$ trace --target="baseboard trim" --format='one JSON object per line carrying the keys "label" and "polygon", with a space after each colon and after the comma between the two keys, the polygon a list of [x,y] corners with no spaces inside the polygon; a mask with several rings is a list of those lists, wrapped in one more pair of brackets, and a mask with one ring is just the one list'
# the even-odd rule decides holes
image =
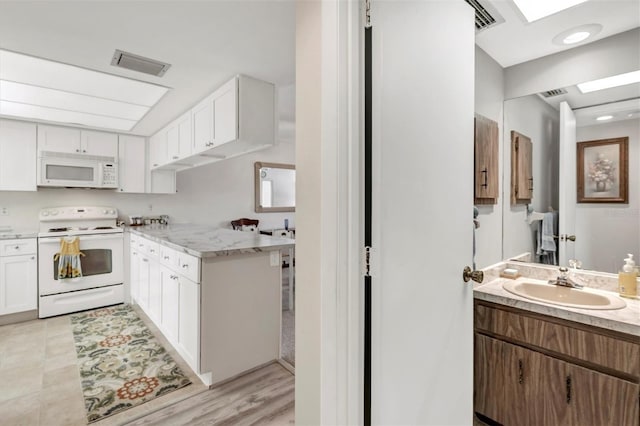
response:
{"label": "baseboard trim", "polygon": [[6,325],[28,321],[38,319],[38,309],[33,310],[4,315],[0,316],[0,326]]}

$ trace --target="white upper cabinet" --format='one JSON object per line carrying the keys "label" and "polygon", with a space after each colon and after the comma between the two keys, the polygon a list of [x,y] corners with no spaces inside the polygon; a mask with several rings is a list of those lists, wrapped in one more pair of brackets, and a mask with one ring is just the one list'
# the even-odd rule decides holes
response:
{"label": "white upper cabinet", "polygon": [[104,156],[116,158],[118,157],[118,135],[113,133],[106,133],[102,132],[81,130],[81,153],[86,154],[100,156]]}
{"label": "white upper cabinet", "polygon": [[120,135],[118,147],[119,157],[118,165],[119,169],[119,192],[134,193],[144,193],[146,181],[146,165],[145,163],[146,141],[144,137],[125,135]]}
{"label": "white upper cabinet", "polygon": [[172,161],[188,157],[192,151],[192,128],[191,111],[189,111],[173,122],[167,129],[168,160]]}
{"label": "white upper cabinet", "polygon": [[[179,170],[229,158],[268,147],[275,143],[275,86],[271,83],[240,75],[230,80],[204,99],[174,123],[156,134],[154,138],[164,133],[168,144],[167,162],[154,161],[150,164],[152,168],[165,166],[166,169]],[[191,141],[191,150],[184,149],[183,144],[187,139]],[[191,126],[187,126],[184,121],[187,116],[191,116]]]}
{"label": "white upper cabinet", "polygon": [[0,120],[0,190],[31,191],[37,191],[36,178],[37,163],[36,154],[36,124],[10,120]]}
{"label": "white upper cabinet", "polygon": [[192,111],[193,125],[193,152],[199,152],[204,151],[213,145],[213,96],[209,96],[194,107]]}
{"label": "white upper cabinet", "polygon": [[38,125],[38,152],[44,151],[48,151],[64,153],[73,153],[118,158],[118,135],[113,133],[109,133],[71,128],[43,125]]}
{"label": "white upper cabinet", "polygon": [[149,155],[149,168],[154,169],[163,165],[168,162],[168,146],[167,133],[165,129],[157,133],[150,138]]}

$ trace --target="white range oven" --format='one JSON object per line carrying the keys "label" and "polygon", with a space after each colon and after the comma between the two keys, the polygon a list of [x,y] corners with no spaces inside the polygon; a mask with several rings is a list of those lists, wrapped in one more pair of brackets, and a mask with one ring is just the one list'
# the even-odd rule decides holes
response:
{"label": "white range oven", "polygon": [[[117,210],[111,207],[55,207],[41,210],[39,217],[40,221],[40,231],[38,235],[38,257],[39,317],[42,318],[116,304],[124,302],[123,273],[124,249],[123,229],[116,226]],[[72,240],[77,237],[79,239],[80,257],[82,276],[71,278],[58,279],[59,257],[62,239]]]}

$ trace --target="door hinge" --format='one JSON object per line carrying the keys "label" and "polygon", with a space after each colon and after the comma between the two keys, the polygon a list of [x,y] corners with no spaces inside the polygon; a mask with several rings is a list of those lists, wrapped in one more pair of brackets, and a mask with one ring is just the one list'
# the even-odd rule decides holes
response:
{"label": "door hinge", "polygon": [[365,0],[365,28],[371,28],[371,0]]}
{"label": "door hinge", "polygon": [[371,277],[371,261],[372,249],[369,245],[364,247],[363,256],[363,276],[366,277]]}

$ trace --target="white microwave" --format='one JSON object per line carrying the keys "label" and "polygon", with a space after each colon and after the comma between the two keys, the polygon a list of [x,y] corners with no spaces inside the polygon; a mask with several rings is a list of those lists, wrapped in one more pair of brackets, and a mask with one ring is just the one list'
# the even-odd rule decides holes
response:
{"label": "white microwave", "polygon": [[42,151],[38,160],[38,168],[37,172],[38,186],[59,187],[72,187],[93,188],[114,189],[118,187],[118,166],[115,158],[111,157]]}

